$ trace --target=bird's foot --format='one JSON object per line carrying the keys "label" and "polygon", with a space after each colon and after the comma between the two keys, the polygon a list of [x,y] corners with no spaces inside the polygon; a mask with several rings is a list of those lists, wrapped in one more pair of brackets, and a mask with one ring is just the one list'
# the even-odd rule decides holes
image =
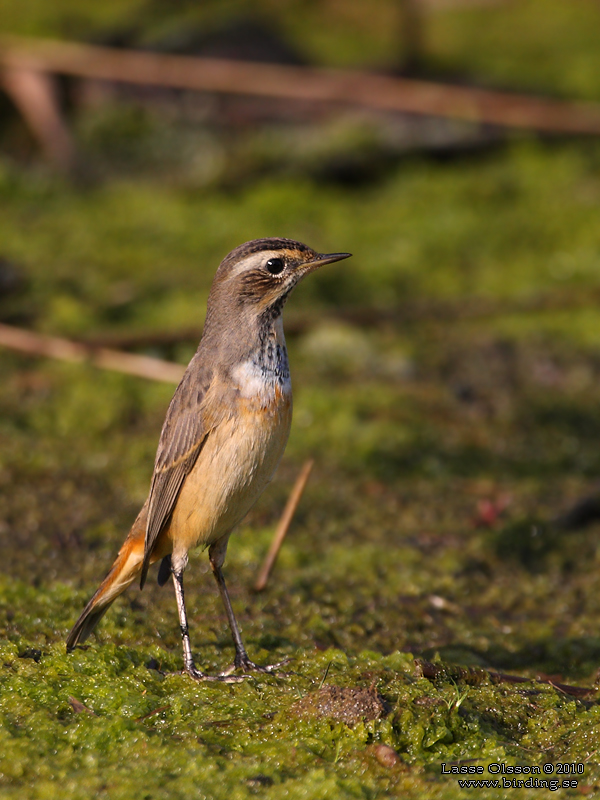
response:
{"label": "bird's foot", "polygon": [[[247,654],[236,656],[233,664],[227,669],[219,674],[224,678],[231,676],[237,670],[241,670],[245,673],[274,674],[290,661],[287,658],[275,664],[262,666],[256,664],[249,659]],[[243,679],[250,676],[245,674],[239,679]]]}
{"label": "bird's foot", "polygon": [[200,682],[241,683],[248,675],[241,675],[237,676],[225,672],[215,676],[209,675],[197,669],[194,664],[191,664],[186,666],[180,674],[187,674],[194,680]]}

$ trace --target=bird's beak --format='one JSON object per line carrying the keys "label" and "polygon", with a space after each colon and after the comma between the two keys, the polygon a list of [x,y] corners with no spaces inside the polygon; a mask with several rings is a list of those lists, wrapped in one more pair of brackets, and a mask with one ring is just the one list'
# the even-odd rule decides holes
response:
{"label": "bird's beak", "polygon": [[345,259],[351,257],[352,254],[348,253],[333,253],[331,254],[318,254],[314,260],[305,263],[304,266],[306,270],[311,272],[316,269],[324,265]]}

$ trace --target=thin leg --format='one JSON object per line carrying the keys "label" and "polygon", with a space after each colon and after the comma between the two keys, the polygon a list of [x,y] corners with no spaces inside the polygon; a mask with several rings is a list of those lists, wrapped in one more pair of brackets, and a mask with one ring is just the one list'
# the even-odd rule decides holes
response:
{"label": "thin leg", "polygon": [[225,608],[229,623],[235,648],[235,652],[234,667],[243,669],[254,668],[255,666],[249,659],[242,640],[240,630],[235,617],[221,567],[212,564],[213,571],[219,590],[222,601]]}
{"label": "thin leg", "polygon": [[182,640],[183,650],[184,672],[190,675],[194,680],[203,681],[213,681],[238,682],[244,679],[239,677],[215,676],[217,677],[210,676],[197,669],[194,663],[192,654],[187,617],[185,606],[183,582],[183,569],[172,572],[179,617]]}
{"label": "thin leg", "polygon": [[266,673],[270,673],[279,668],[284,662],[273,665],[262,667],[257,665],[249,659],[243,643],[239,627],[233,611],[221,566],[218,562],[218,552],[213,552],[212,547],[209,551],[209,557],[213,571],[219,590],[222,601],[225,608],[229,623],[235,648],[235,655],[233,667],[222,674],[226,675],[236,669],[241,669],[246,672],[251,671]]}

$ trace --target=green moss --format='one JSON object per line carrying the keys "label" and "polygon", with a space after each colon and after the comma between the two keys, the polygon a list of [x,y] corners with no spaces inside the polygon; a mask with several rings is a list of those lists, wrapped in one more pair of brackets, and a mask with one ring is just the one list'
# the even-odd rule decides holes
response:
{"label": "green moss", "polygon": [[[315,322],[289,342],[295,392],[295,421],[287,453],[276,480],[232,539],[225,571],[251,656],[262,664],[289,658],[284,674],[254,678],[234,687],[196,684],[181,674],[180,642],[172,591],[150,583],[141,594],[134,588],[108,612],[87,648],[65,654],[64,636],[108,567],[147,492],[158,435],[172,389],[123,376],[4,353],[0,361],[0,524],[3,566],[0,588],[0,795],[9,798],[244,798],[258,795],[295,798],[457,797],[457,779],[441,774],[441,763],[532,765],[563,762],[584,763],[579,789],[592,794],[600,782],[595,760],[600,722],[595,684],[600,660],[597,525],[568,533],[552,522],[580,498],[597,492],[600,395],[597,310],[599,155],[597,143],[519,143],[475,158],[436,163],[409,159],[389,169],[382,181],[354,190],[274,172],[251,181],[252,169],[233,164],[246,179],[234,187],[133,173],[81,190],[5,161],[0,165],[0,252],[24,275],[17,311],[33,329],[71,336],[201,326],[208,289],[218,261],[234,244],[259,235],[289,235],[326,250],[349,249],[355,257],[310,279],[295,293],[288,311]],[[483,18],[528,20],[544,3],[531,1],[515,11],[512,5],[431,13],[430,49],[461,68],[485,64],[489,75],[516,81],[526,52],[515,38],[511,65],[501,54],[507,35],[499,24],[470,35]],[[233,647],[205,554],[192,556],[186,585],[194,650],[202,667],[216,673],[232,662]],[[295,474],[307,456],[317,463],[268,589],[258,596],[250,590]],[[557,89],[591,97],[597,89],[574,74],[598,54],[577,55],[574,45],[588,36],[573,15],[552,3],[551,20],[537,32],[539,49],[562,19],[566,30]],[[293,714],[323,690],[340,697],[379,693],[388,709],[381,717],[346,725],[338,716]],[[365,305],[398,310],[398,323],[366,330],[330,319],[339,308]],[[116,162],[138,138],[151,150],[161,132],[147,119],[101,145]],[[58,30],[64,3],[54,6],[52,26],[29,3],[13,13],[14,29]],[[521,685],[488,680],[485,670],[513,672],[532,680]],[[441,675],[427,681],[414,666],[414,655],[435,661]],[[555,80],[541,60],[530,66],[529,86]],[[587,685],[590,694],[575,698],[552,684]],[[582,3],[581,25],[592,31],[592,4]],[[120,19],[121,10],[108,4],[98,17]],[[382,758],[379,744],[393,748],[400,760]],[[173,349],[156,347],[151,354],[173,358]],[[373,38],[378,14],[360,36]],[[191,343],[176,352],[182,362],[191,356]],[[502,790],[480,789],[481,796],[500,797]],[[334,58],[350,60],[355,43]],[[6,297],[0,313],[16,313]],[[457,51],[462,35],[473,47]]]}

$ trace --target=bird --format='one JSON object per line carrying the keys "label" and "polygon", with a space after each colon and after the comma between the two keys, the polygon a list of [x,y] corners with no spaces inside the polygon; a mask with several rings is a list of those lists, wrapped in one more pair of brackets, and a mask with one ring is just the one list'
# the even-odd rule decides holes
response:
{"label": "bird", "polygon": [[[233,249],[218,266],[209,294],[202,338],[170,402],[159,440],[149,494],[107,575],[85,607],[66,639],[68,653],[86,640],[113,601],[138,579],[143,589],[150,566],[160,561],[157,581],[162,587],[172,576],[183,646],[183,672],[196,680],[241,681],[250,671],[269,672],[280,665],[262,667],[249,660],[230,600],[222,569],[231,532],[260,496],[273,475],[287,444],[292,418],[292,388],[281,311],[294,287],[306,276],[322,266],[348,258],[351,253],[319,253],[299,241],[283,238],[258,238]],[[188,562],[188,551],[199,546],[208,549],[209,560],[227,616],[236,652],[232,667],[215,676],[196,668],[192,652],[184,594],[183,574]],[[242,678],[233,674],[241,669]]]}

